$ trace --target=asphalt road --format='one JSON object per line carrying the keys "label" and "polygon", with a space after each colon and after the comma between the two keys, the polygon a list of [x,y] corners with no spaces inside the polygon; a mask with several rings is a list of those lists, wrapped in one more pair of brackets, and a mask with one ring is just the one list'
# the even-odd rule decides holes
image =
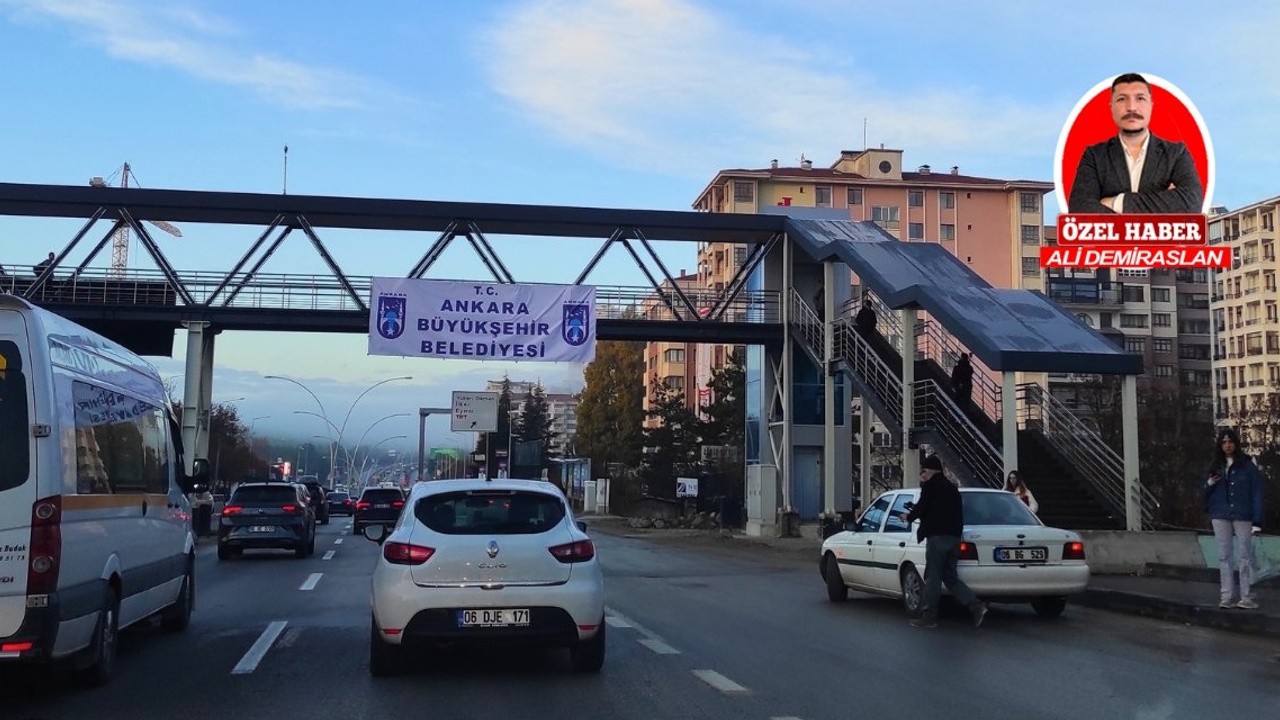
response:
{"label": "asphalt road", "polygon": [[5,720],[95,718],[167,718],[255,720],[301,717],[350,720],[396,717],[519,718],[526,720],[586,718],[824,719],[930,717],[967,718],[1146,718],[1265,717],[1274,713],[1280,690],[1280,667],[1273,642],[1071,606],[1058,621],[1042,621],[1027,608],[995,606],[981,630],[973,629],[965,613],[945,618],[937,631],[910,628],[897,602],[857,595],[842,605],[828,603],[813,560],[789,552],[691,539],[632,538],[595,531],[608,582],[609,646],[605,669],[600,675],[574,675],[564,651],[456,652],[421,657],[404,676],[377,680],[368,674],[369,574],[378,546],[350,533],[346,519],[321,527],[315,557],[301,560],[269,553],[218,563],[207,540],[198,555],[198,608],[186,633],[166,634],[153,626],[123,634],[117,678],[104,688],[86,691],[67,678],[43,670],[0,667],[0,717]]}

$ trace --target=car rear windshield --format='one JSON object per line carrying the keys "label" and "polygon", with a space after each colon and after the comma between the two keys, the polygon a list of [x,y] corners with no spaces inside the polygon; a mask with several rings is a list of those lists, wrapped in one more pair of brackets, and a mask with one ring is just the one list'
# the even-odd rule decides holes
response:
{"label": "car rear windshield", "polygon": [[328,495],[328,500],[331,502],[345,502],[349,497],[348,493],[342,492],[333,492]]}
{"label": "car rear windshield", "polygon": [[983,492],[979,493],[962,493],[964,521],[966,525],[1037,525],[1041,524],[1037,518],[1021,500],[1009,493],[1000,493]]}
{"label": "car rear windshield", "polygon": [[375,502],[404,501],[404,496],[402,492],[396,489],[372,489],[364,491],[361,497],[363,501]]}
{"label": "car rear windshield", "polygon": [[27,414],[27,388],[21,358],[16,344],[10,341],[0,341],[0,492],[25,484],[30,473],[29,444],[29,426]]}
{"label": "car rear windshield", "polygon": [[477,491],[444,493],[428,496],[418,501],[414,509],[416,518],[427,527],[438,533],[458,535],[489,534],[532,534],[544,532],[558,525],[565,516],[563,501],[547,493],[519,491]]}
{"label": "car rear windshield", "polygon": [[228,504],[252,505],[257,504],[293,503],[297,501],[298,497],[296,491],[290,486],[282,485],[278,487],[261,486],[242,488],[237,489]]}

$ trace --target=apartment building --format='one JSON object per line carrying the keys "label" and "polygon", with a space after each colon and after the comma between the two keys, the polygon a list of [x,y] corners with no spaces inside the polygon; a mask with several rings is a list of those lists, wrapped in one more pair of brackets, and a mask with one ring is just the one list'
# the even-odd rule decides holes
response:
{"label": "apartment building", "polygon": [[[1045,294],[1126,351],[1144,356],[1144,387],[1155,392],[1179,392],[1192,397],[1194,403],[1206,410],[1212,407],[1211,367],[1211,340],[1208,270],[1134,269],[1051,269],[1046,271]],[[1078,374],[1048,374],[1048,387],[1068,408],[1087,410],[1088,403],[1083,397],[1093,376],[1083,367]],[[1056,226],[1044,227],[1045,244],[1056,244]]]}
{"label": "apartment building", "polygon": [[[646,413],[653,408],[652,399],[659,383],[669,391],[683,394],[686,407],[696,411],[700,398],[697,370],[698,345],[684,342],[655,342],[646,343],[644,354],[645,367],[643,408]],[[710,306],[699,295],[698,273],[687,273],[683,268],[675,279],[681,291],[700,309]],[[646,319],[665,319],[670,317],[670,311],[662,299],[655,293],[644,301],[641,312]],[[660,419],[646,416],[644,424],[647,429],[660,425]],[[663,291],[671,295],[671,283],[665,280],[662,285]]]}
{"label": "apartment building", "polygon": [[1209,217],[1209,245],[1227,244],[1232,250],[1232,268],[1212,271],[1211,309],[1214,338],[1213,364],[1215,421],[1220,425],[1244,424],[1248,434],[1247,422],[1242,423],[1250,411],[1267,402],[1269,394],[1276,392],[1280,383],[1280,316],[1277,309],[1280,293],[1277,289],[1276,218],[1280,211],[1280,196],[1233,211],[1217,211]]}
{"label": "apartment building", "polygon": [[[576,409],[579,401],[577,395],[560,393],[546,393],[551,428],[556,434],[551,443],[551,450],[559,457],[571,457],[577,427],[577,418]],[[531,381],[519,381],[509,380],[512,408],[511,415],[513,422],[517,422],[522,415],[524,400],[538,383]],[[485,392],[501,393],[503,380],[491,380],[486,383]]]}

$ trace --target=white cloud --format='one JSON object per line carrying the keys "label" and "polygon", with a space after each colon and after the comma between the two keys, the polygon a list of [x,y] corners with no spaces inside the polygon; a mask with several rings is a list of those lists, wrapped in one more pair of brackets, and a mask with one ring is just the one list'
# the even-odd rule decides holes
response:
{"label": "white cloud", "polygon": [[1032,106],[963,89],[880,87],[857,69],[792,39],[782,40],[737,28],[720,16],[684,0],[605,0],[590,4],[549,0],[520,7],[495,19],[498,24],[483,44],[493,87],[523,111],[571,143],[632,166],[703,175],[707,166],[722,167],[746,157],[760,158],[759,167],[780,148],[805,143],[810,150],[855,146],[865,116],[874,119],[877,141],[911,150],[1037,155],[1052,145],[1061,122],[1061,108]]}
{"label": "white cloud", "polygon": [[31,20],[50,20],[70,26],[85,42],[103,49],[110,56],[128,61],[170,68],[210,82],[250,89],[269,102],[306,110],[366,107],[372,100],[369,81],[335,69],[316,67],[232,44],[239,31],[227,20],[195,8],[172,3],[126,2],[122,0],[0,0],[0,5],[14,9],[16,17]]}

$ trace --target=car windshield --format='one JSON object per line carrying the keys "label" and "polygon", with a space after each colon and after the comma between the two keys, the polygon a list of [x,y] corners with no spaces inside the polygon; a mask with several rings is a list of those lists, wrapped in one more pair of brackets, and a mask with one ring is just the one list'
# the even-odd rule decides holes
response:
{"label": "car windshield", "polygon": [[987,525],[1041,525],[1040,521],[1020,499],[1009,493],[981,492],[962,493],[964,520],[966,526]]}
{"label": "car windshield", "polygon": [[438,533],[457,535],[492,534],[533,534],[545,532],[558,525],[565,516],[564,501],[548,493],[512,490],[500,491],[489,491],[440,493],[423,498],[416,503],[414,510],[416,518],[427,527]]}
{"label": "car windshield", "polygon": [[264,486],[247,487],[237,488],[228,504],[260,504],[289,503],[297,501],[297,493],[292,487],[283,485],[278,487]]}
{"label": "car windshield", "polygon": [[360,499],[365,502],[380,503],[403,501],[403,495],[399,490],[393,489],[375,489],[366,491]]}

